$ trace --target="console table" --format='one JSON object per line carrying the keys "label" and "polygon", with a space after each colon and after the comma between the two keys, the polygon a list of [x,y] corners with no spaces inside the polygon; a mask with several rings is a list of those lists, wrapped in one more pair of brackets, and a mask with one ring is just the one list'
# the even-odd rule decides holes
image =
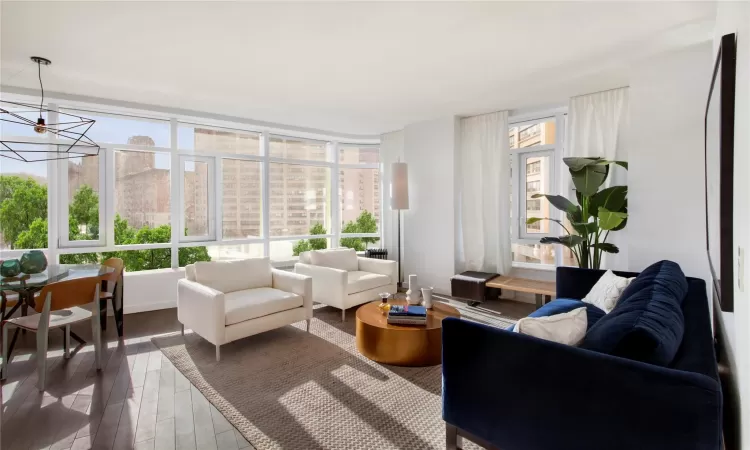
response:
{"label": "console table", "polygon": [[536,303],[537,309],[551,300],[551,297],[556,295],[556,283],[553,281],[544,281],[505,276],[500,275],[493,278],[486,283],[486,287],[505,289],[520,292],[532,293],[536,295]]}

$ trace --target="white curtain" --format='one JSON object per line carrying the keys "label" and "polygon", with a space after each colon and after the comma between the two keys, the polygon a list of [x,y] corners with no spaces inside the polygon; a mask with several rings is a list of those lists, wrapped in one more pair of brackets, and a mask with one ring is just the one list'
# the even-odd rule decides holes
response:
{"label": "white curtain", "polygon": [[458,265],[460,270],[476,270],[507,274],[511,269],[510,216],[510,164],[508,134],[508,113],[504,111],[461,119],[460,150],[460,170],[461,178],[460,189],[458,248]]}
{"label": "white curtain", "polygon": [[[565,156],[581,157],[596,156],[611,160],[628,160],[626,148],[624,142],[628,121],[628,88],[625,87],[571,98],[569,104],[567,142],[565,149]],[[618,246],[621,251],[617,254],[604,254],[601,268],[623,270],[627,268],[627,253],[626,229],[610,234],[608,241]],[[627,171],[619,166],[612,166],[604,187],[627,184]],[[563,188],[571,200],[575,202],[573,187],[567,167],[563,166]]]}

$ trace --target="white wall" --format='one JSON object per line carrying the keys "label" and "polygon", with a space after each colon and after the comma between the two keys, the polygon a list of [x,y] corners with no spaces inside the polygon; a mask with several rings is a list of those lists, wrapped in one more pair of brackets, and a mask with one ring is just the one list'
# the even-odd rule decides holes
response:
{"label": "white wall", "polygon": [[185,276],[185,269],[173,269],[169,268],[139,272],[125,273],[123,295],[123,308],[125,314],[177,307],[177,281]]}
{"label": "white wall", "polygon": [[705,105],[711,73],[712,48],[710,41],[681,51],[661,55],[634,66],[630,82],[630,127],[628,140],[629,168],[628,174],[629,198],[628,243],[629,247],[628,268],[633,271],[640,271],[658,260],[669,259],[678,262],[687,276],[710,279],[705,247],[704,169],[703,126]]}
{"label": "white wall", "polygon": [[[747,125],[750,121],[750,46],[748,42],[750,35],[750,4],[745,2],[720,2],[717,6],[716,29],[713,49],[716,54],[722,34],[737,33],[737,57],[735,111],[734,172],[734,256],[739,247],[750,251],[750,230],[747,225],[750,220],[750,181],[748,177],[750,170],[750,130]],[[721,313],[719,316],[728,346],[728,352],[734,363],[732,368],[737,382],[740,398],[741,422],[742,448],[750,447],[750,293],[747,283],[749,282],[746,255],[744,272],[745,284],[744,289],[740,290],[736,281],[734,287],[734,313]],[[734,279],[738,280],[738,265],[734,264]]]}
{"label": "white wall", "polygon": [[404,277],[408,278],[408,274],[417,274],[421,286],[432,286],[440,293],[450,293],[450,279],[455,273],[455,207],[454,203],[455,191],[455,162],[458,132],[458,118],[449,117],[410,125],[404,129],[404,161],[408,162],[410,209],[404,212]]}

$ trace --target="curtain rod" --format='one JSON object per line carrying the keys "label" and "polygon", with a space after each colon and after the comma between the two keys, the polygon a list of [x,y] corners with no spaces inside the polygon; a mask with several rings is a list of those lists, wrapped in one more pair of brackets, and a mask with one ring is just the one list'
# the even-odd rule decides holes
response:
{"label": "curtain rod", "polygon": [[589,93],[585,94],[583,94],[576,96],[570,98],[572,99],[577,98],[585,96],[597,94],[621,89],[629,88],[629,84],[624,86],[618,87]]}

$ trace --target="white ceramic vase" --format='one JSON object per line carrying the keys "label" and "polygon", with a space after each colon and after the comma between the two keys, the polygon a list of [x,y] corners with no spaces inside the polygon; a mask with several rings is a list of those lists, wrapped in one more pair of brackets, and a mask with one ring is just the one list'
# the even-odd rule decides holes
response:
{"label": "white ceramic vase", "polygon": [[421,302],[421,294],[420,289],[418,283],[417,274],[413,274],[408,276],[409,284],[409,289],[407,292],[406,300],[409,305],[419,305]]}
{"label": "white ceramic vase", "polygon": [[433,292],[433,288],[431,287],[424,287],[426,288],[421,288],[421,291],[423,299],[423,306],[428,309],[432,309],[433,305],[432,296]]}

